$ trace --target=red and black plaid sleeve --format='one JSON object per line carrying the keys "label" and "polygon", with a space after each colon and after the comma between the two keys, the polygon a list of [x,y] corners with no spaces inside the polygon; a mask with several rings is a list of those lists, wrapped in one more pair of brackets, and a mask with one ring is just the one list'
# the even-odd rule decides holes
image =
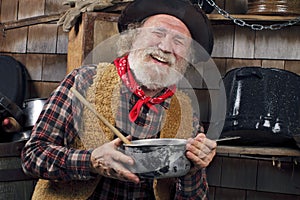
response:
{"label": "red and black plaid sleeve", "polygon": [[90,84],[95,73],[94,67],[85,67],[75,70],[64,79],[56,90],[51,95],[44,107],[35,126],[32,131],[30,139],[27,142],[22,152],[22,167],[26,173],[36,177],[48,179],[62,180],[83,179],[88,179],[92,177],[89,171],[90,169],[90,156],[91,152],[87,150],[72,149],[70,146],[78,134],[76,128],[76,120],[74,120],[74,116],[78,115],[70,97],[72,96],[69,89],[72,87],[77,76],[85,76],[81,78],[87,82],[81,84],[84,88]]}

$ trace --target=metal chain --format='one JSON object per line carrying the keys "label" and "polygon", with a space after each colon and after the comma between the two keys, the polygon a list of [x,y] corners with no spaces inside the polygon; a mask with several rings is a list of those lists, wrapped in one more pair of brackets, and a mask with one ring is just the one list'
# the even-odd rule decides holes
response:
{"label": "metal chain", "polygon": [[[237,18],[236,18],[231,15],[226,11],[222,9],[212,0],[206,0],[208,4],[216,9],[218,13],[222,15],[224,17],[233,21],[233,23],[239,26],[244,27],[244,26],[249,27],[253,30],[262,30],[266,29],[273,30],[278,30],[283,28],[284,27],[291,26],[296,24],[300,22],[300,17],[296,17],[295,19],[292,19],[284,23],[278,24],[267,25],[255,24],[256,23],[250,24],[248,23],[244,20]],[[201,9],[203,5],[203,0],[202,0],[198,0],[198,5]],[[201,1],[201,3],[199,2]]]}

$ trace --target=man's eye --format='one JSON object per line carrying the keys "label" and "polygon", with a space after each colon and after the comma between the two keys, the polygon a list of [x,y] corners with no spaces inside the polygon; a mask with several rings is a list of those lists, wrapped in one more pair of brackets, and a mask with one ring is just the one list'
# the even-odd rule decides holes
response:
{"label": "man's eye", "polygon": [[158,37],[160,38],[164,36],[164,34],[162,32],[154,31],[153,34]]}
{"label": "man's eye", "polygon": [[177,45],[184,45],[184,42],[181,40],[174,40],[174,43]]}

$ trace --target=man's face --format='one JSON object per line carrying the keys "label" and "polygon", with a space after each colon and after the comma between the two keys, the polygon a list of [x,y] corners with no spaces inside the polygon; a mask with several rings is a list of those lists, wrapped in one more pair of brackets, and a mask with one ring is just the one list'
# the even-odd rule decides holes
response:
{"label": "man's face", "polygon": [[184,23],[175,17],[169,15],[162,14],[149,17],[142,26],[132,45],[132,49],[129,55],[129,60],[130,66],[135,75],[137,80],[143,85],[150,89],[158,89],[169,86],[176,83],[181,78],[187,67],[187,62],[186,60],[190,53],[191,37],[189,30]]}

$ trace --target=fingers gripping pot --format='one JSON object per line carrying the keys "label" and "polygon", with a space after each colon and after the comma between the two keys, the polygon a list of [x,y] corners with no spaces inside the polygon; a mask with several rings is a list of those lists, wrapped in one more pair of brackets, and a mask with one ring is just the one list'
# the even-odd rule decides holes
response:
{"label": "fingers gripping pot", "polygon": [[174,177],[178,177],[186,175],[189,171],[191,167],[190,161],[186,158],[185,154],[186,150],[186,140],[182,139],[146,139],[142,140],[136,140],[129,144],[125,144],[125,154],[131,156],[135,162],[134,166],[128,168],[133,172],[137,174],[141,177],[146,178],[157,178],[155,179]]}

